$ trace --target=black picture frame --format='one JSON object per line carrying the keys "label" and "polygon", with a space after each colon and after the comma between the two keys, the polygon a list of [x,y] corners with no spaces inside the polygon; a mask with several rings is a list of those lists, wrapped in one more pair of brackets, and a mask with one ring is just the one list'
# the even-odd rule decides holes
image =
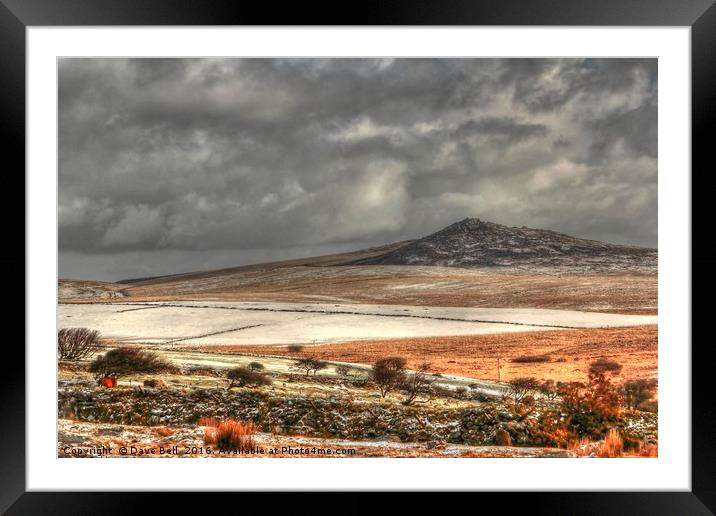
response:
{"label": "black picture frame", "polygon": [[[422,25],[691,26],[692,122],[692,276],[699,279],[692,288],[692,323],[708,320],[708,293],[714,291],[713,259],[709,256],[711,218],[706,196],[711,194],[708,182],[711,160],[709,129],[713,129],[716,110],[716,7],[713,0],[506,0],[494,1],[460,0],[423,1],[416,0],[368,1],[352,4],[287,3],[279,8],[269,3],[220,0],[0,0],[0,124],[3,134],[5,190],[24,191],[25,145],[25,31],[28,26],[141,25]],[[716,449],[712,435],[714,416],[708,355],[710,342],[697,340],[696,324],[692,325],[692,349],[692,488],[691,492],[482,493],[479,508],[492,501],[512,511],[524,508],[534,514],[714,514],[716,510]],[[164,513],[179,508],[188,509],[194,502],[206,506],[208,496],[212,506],[229,495],[174,493],[168,496],[118,492],[109,493],[25,492],[25,449],[32,444],[25,441],[25,355],[16,341],[7,340],[2,361],[2,419],[0,444],[4,447],[0,464],[0,509],[10,514],[55,514],[134,513],[147,508],[148,496],[161,496]],[[337,500],[324,499],[319,503],[333,512],[363,512],[367,505],[354,494],[343,494]],[[11,254],[7,248],[1,259],[6,271],[25,270],[25,254],[16,249]],[[7,226],[17,219],[18,207],[6,201],[2,208]],[[20,274],[10,273],[9,288],[20,292]],[[308,494],[291,494],[291,504],[303,505],[295,499]],[[423,496],[416,494],[411,499],[422,505]],[[20,226],[13,226],[20,241]],[[459,499],[453,503],[476,503]],[[25,199],[15,192],[11,197]]]}

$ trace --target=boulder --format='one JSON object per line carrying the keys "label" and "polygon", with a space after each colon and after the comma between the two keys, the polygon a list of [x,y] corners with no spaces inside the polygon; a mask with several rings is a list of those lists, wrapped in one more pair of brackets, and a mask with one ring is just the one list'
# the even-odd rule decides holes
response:
{"label": "boulder", "polygon": [[495,439],[496,445],[501,446],[512,446],[512,440],[510,434],[505,430],[500,428],[496,430]]}

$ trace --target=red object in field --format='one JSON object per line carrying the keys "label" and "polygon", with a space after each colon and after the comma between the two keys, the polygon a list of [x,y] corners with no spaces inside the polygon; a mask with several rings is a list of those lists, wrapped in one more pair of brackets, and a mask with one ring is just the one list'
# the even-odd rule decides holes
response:
{"label": "red object in field", "polygon": [[105,378],[101,378],[100,383],[101,386],[109,388],[113,388],[117,386],[117,378],[115,377],[103,377]]}

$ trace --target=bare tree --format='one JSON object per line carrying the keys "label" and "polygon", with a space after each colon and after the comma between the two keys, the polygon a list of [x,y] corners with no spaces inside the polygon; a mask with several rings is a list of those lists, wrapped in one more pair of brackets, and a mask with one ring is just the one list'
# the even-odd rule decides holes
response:
{"label": "bare tree", "polygon": [[99,347],[100,333],[95,330],[91,330],[87,328],[63,328],[58,333],[58,355],[60,359],[71,360],[79,360],[87,357],[94,353]]}
{"label": "bare tree", "polygon": [[296,360],[294,367],[304,371],[306,376],[310,376],[309,375],[312,370],[315,377],[318,370],[322,370],[328,367],[328,363],[324,361],[317,359],[313,357],[306,357],[301,359]]}
{"label": "bare tree", "polygon": [[428,373],[431,367],[430,363],[423,363],[410,375],[408,375],[404,381],[403,388],[406,393],[406,398],[401,402],[405,405],[409,405],[415,401],[416,397],[420,394],[425,394],[430,392],[430,386],[431,382],[428,376]]}
{"label": "bare tree", "polygon": [[538,388],[539,393],[545,398],[550,401],[555,401],[558,397],[557,386],[553,380],[549,379],[541,382]]}
{"label": "bare tree", "polygon": [[533,392],[539,389],[540,383],[534,378],[528,377],[530,378],[518,378],[514,379],[509,382],[509,394],[516,402],[520,402]]}
{"label": "bare tree", "polygon": [[405,375],[405,370],[406,360],[401,357],[386,357],[375,362],[372,368],[372,379],[379,389],[382,399],[390,392],[398,388],[404,383]]}

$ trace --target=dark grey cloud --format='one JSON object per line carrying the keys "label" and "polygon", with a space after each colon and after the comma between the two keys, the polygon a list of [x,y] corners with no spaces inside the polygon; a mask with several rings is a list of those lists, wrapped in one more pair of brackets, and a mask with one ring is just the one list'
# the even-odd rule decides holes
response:
{"label": "dark grey cloud", "polygon": [[508,224],[544,227],[586,237],[653,246],[657,245],[657,65],[654,59],[62,59],[59,63],[59,215],[60,275],[104,279],[170,273],[342,250],[424,235],[469,215]]}

